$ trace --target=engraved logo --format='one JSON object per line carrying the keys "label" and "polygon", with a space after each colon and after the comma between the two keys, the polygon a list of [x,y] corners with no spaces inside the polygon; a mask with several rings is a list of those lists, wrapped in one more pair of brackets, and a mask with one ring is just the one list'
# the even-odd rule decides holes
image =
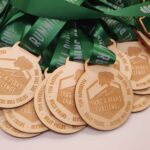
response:
{"label": "engraved logo", "polygon": [[132,76],[132,80],[137,81],[141,79],[150,73],[150,66],[149,62],[148,57],[142,54],[142,49],[141,49],[137,47],[129,47],[128,52],[127,50],[127,54],[130,58],[131,63],[133,70]]}
{"label": "engraved logo", "polygon": [[12,69],[8,68],[0,68],[0,95],[20,95],[23,91],[29,82],[31,78],[31,76],[29,72],[32,68],[33,67],[31,62],[26,59],[26,58],[22,56],[17,59],[8,59],[6,58],[2,59],[1,57],[0,61],[3,61],[4,64],[11,63],[13,64],[13,68]]}
{"label": "engraved logo", "polygon": [[98,80],[97,80],[88,87],[87,92],[88,99],[90,111],[95,114],[103,117],[107,119],[111,119],[123,108],[125,104],[124,103],[123,96],[122,92],[121,87],[118,83],[116,83],[114,79],[114,75],[112,73],[108,72],[101,72],[103,73],[99,73],[98,78]]}
{"label": "engraved logo", "polygon": [[72,113],[75,114],[77,113],[77,110],[75,108],[75,103],[74,99],[75,91],[75,86],[79,78],[83,72],[82,70],[77,70],[75,74],[61,79],[59,83],[59,90],[58,94],[57,101],[62,105],[68,110]]}

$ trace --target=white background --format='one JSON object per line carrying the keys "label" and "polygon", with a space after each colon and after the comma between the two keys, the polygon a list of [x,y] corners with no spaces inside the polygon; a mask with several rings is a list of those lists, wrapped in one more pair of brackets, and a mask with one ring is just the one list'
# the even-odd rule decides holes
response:
{"label": "white background", "polygon": [[98,131],[88,128],[76,134],[70,135],[61,135],[51,132],[45,133],[37,137],[29,139],[18,139],[10,136],[1,131],[0,132],[0,150],[60,150],[58,149],[65,150],[150,150],[150,109],[140,113],[133,114],[125,125],[120,128],[119,129],[107,132],[102,132]]}

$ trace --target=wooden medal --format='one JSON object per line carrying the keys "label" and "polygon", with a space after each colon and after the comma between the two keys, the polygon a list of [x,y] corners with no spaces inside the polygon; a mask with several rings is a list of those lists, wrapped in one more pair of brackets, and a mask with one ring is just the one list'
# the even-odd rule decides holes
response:
{"label": "wooden medal", "polygon": [[0,110],[0,126],[3,131],[8,134],[15,137],[20,138],[29,138],[34,137],[38,135],[39,135],[39,133],[37,134],[33,134],[22,132],[18,130],[9,124],[9,123],[6,119],[4,115],[2,110]]}
{"label": "wooden medal", "polygon": [[42,122],[39,119],[36,113],[35,112],[34,108],[34,104],[33,100],[28,103],[20,107],[12,109],[7,109],[2,111],[4,111],[4,114],[8,122],[14,127],[19,130],[23,132],[30,133],[40,133],[48,130],[48,128],[44,126]]}
{"label": "wooden medal", "polygon": [[84,71],[84,66],[83,64],[67,60],[66,64],[63,66],[57,69],[48,77],[46,86],[45,91],[45,96],[47,104],[48,107],[54,116],[61,121],[67,124],[72,125],[85,125],[85,123],[82,119],[77,111],[75,104],[75,88],[78,81],[78,80]]}
{"label": "wooden medal", "polygon": [[75,100],[78,111],[86,123],[92,127],[99,130],[111,130],[119,127],[126,122],[130,115],[132,110],[133,96],[132,88],[131,87],[130,83],[124,75],[117,70],[106,66],[106,67],[98,65],[94,65],[96,66],[86,66],[86,71],[80,78],[76,87],[75,96]]}
{"label": "wooden medal", "polygon": [[136,42],[130,42],[118,43],[117,46],[118,48],[127,54],[131,63],[132,71],[131,82],[133,90],[140,90],[145,89],[150,87],[150,53],[148,49],[148,48],[143,45],[138,41],[134,41]]}
{"label": "wooden medal", "polygon": [[30,101],[34,97],[35,91],[38,85],[41,83],[42,79],[42,75],[40,67],[38,63],[38,59],[34,56],[21,48],[17,45],[13,46],[15,47],[9,48],[0,48],[0,98],[0,107],[3,108],[12,108],[20,106]]}
{"label": "wooden medal", "polygon": [[57,132],[57,133],[66,134],[70,134],[75,133],[82,130],[82,129],[86,127],[84,126],[74,126],[68,125],[60,121],[52,115],[52,114],[48,108],[45,100],[45,94],[44,96],[46,81],[47,83],[47,79],[45,79],[40,85],[37,89],[34,100],[34,104],[35,110],[39,118],[43,123],[46,126],[51,130]]}
{"label": "wooden medal", "polygon": [[134,97],[133,105],[133,109],[132,112],[139,112],[144,110],[150,107],[150,95],[139,95],[135,94]]}

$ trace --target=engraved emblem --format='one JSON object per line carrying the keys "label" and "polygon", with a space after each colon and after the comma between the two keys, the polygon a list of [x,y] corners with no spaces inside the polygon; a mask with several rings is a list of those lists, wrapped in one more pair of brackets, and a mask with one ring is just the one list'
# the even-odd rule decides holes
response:
{"label": "engraved emblem", "polygon": [[0,62],[2,61],[8,63],[6,62],[10,63],[9,62],[13,63],[14,67],[14,69],[6,68],[0,68],[0,78],[1,82],[0,91],[0,95],[20,95],[23,91],[24,89],[30,81],[31,77],[31,75],[28,70],[32,69],[32,63],[27,60],[24,56],[23,56],[16,59],[1,59],[0,57]]}
{"label": "engraved emblem", "polygon": [[84,65],[81,63],[71,61],[67,60],[65,65],[60,67],[57,69],[52,73],[50,75],[47,80],[45,91],[45,96],[47,105],[50,110],[55,117],[59,120],[67,124],[71,125],[80,126],[85,125],[85,122],[83,121],[76,108],[75,101],[75,90],[78,80],[83,73],[84,71]]}
{"label": "engraved emblem", "polygon": [[124,123],[126,122],[130,115],[132,110],[133,98],[133,94],[131,86],[129,80],[119,71],[111,67],[105,66],[93,65],[89,65],[89,67],[86,63],[86,71],[80,78],[76,87],[75,96],[75,101],[77,109],[81,116],[85,121],[89,125],[99,130],[111,130],[116,128],[120,126]]}
{"label": "engraved emblem", "polygon": [[126,53],[130,61],[130,62],[132,69],[131,82],[133,90],[142,90],[150,87],[150,54],[149,49],[143,45],[140,41],[132,41],[134,42],[129,42],[117,43],[117,47],[125,53]]}
{"label": "engraved emblem", "polygon": [[86,127],[84,126],[72,126],[64,123],[60,121],[53,115],[52,114],[48,108],[46,104],[45,97],[45,93],[44,95],[45,90],[45,86],[47,82],[47,79],[43,80],[42,84],[40,84],[40,85],[37,89],[36,94],[35,92],[34,105],[36,113],[44,125],[48,127],[50,129],[56,132],[65,134],[78,132],[79,131]]}
{"label": "engraved emblem", "polygon": [[0,49],[0,97],[1,95],[0,107],[5,108],[12,108],[21,106],[27,103],[33,99],[35,91],[37,87],[42,81],[42,74],[41,69],[38,62],[39,60],[38,58],[28,52],[17,45],[14,46],[10,48],[9,47]]}
{"label": "engraved emblem", "polygon": [[[57,101],[61,104],[67,109],[71,112],[75,114],[77,113],[77,111],[74,106],[75,106],[74,97],[75,87],[76,83],[83,72],[82,70],[77,70],[75,74],[64,78],[60,79],[59,86],[59,91],[58,89],[59,93],[58,91]],[[69,84],[65,84],[67,83],[65,82],[72,83],[73,79],[75,81],[73,85],[70,86]]]}
{"label": "engraved emblem", "polygon": [[149,59],[147,56],[143,55],[142,54],[142,49],[138,47],[129,47],[127,53],[127,54],[130,58],[133,70],[132,79],[135,81],[137,81],[141,79],[146,76],[146,75],[150,73],[150,66],[148,58]]}
{"label": "engraved emblem", "polygon": [[[93,83],[87,90],[88,99],[89,103],[89,107],[92,113],[96,114],[109,119],[113,118],[124,106],[124,102],[122,93],[121,86],[117,83],[114,80],[114,76],[112,73],[108,72],[100,72],[98,76],[98,80]],[[95,88],[96,84],[98,89],[98,85],[102,90],[97,94],[92,97],[90,97],[90,89]]]}

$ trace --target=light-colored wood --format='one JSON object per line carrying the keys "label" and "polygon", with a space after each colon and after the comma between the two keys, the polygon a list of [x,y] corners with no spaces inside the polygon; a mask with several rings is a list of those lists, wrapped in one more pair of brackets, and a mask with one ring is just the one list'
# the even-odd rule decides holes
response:
{"label": "light-colored wood", "polygon": [[85,73],[80,78],[76,87],[75,96],[75,100],[78,111],[84,120],[88,124],[92,127],[97,129],[100,130],[111,130],[119,127],[126,122],[130,115],[132,110],[133,100],[133,93],[132,88],[130,83],[124,75],[119,71],[115,69],[108,66],[94,65],[96,66],[87,66],[87,69]]}
{"label": "light-colored wood", "polygon": [[45,94],[44,96],[46,81],[47,83],[47,79],[45,79],[40,85],[37,89],[36,94],[35,92],[34,103],[35,110],[39,118],[43,123],[46,126],[50,129],[56,132],[63,134],[70,134],[75,133],[79,131],[80,131],[86,127],[84,126],[74,126],[68,125],[60,121],[54,117],[48,108],[45,100]]}
{"label": "light-colored wood", "polygon": [[150,48],[150,39],[144,34],[140,31],[136,31],[137,35],[138,33],[139,38],[144,45]]}
{"label": "light-colored wood", "polygon": [[14,127],[19,130],[23,132],[30,133],[40,133],[48,130],[49,129],[45,126],[43,124],[39,119],[34,109],[34,104],[33,100],[28,103],[20,107],[12,109],[7,109],[3,110],[4,112],[4,114],[8,122]]}
{"label": "light-colored wood", "polygon": [[132,91],[136,94],[143,95],[149,95],[150,93],[150,88],[146,88],[148,89],[138,90],[134,91],[136,90]]}
{"label": "light-colored wood", "polygon": [[1,48],[0,51],[0,95],[1,99],[0,102],[0,107],[3,108],[12,108],[17,107],[23,105],[31,100],[34,96],[35,91],[38,85],[41,83],[42,79],[42,75],[40,67],[36,58],[36,57],[29,53],[19,49],[21,48],[19,47],[11,48]]}
{"label": "light-colored wood", "polygon": [[55,70],[48,78],[45,90],[45,96],[47,105],[50,110],[55,117],[61,121],[67,124],[72,125],[85,125],[85,123],[82,119],[77,111],[75,104],[75,89],[77,82],[81,75],[84,71],[84,65],[80,63],[69,61],[67,61],[65,66],[63,66]]}
{"label": "light-colored wood", "polygon": [[0,110],[0,126],[3,131],[8,134],[15,137],[20,138],[29,138],[34,137],[38,135],[39,135],[39,133],[37,134],[31,134],[23,132],[20,131],[15,128],[9,124],[9,123],[6,119],[4,115],[2,110]]}
{"label": "light-colored wood", "polygon": [[119,49],[127,54],[131,63],[132,69],[132,73],[131,82],[133,90],[138,90],[145,89],[150,87],[150,52],[148,48],[143,45],[138,41],[134,41],[136,42],[131,42],[117,43],[117,46]]}
{"label": "light-colored wood", "polygon": [[133,108],[132,112],[139,112],[144,110],[150,107],[150,95],[136,95],[135,93],[134,98],[133,104]]}
{"label": "light-colored wood", "polygon": [[115,47],[116,44],[112,46],[109,46],[109,49],[113,51],[116,55],[116,60],[115,64],[109,66],[118,70],[126,76],[129,81],[131,78],[132,73],[132,69],[130,61],[127,55],[119,50],[117,47]]}

